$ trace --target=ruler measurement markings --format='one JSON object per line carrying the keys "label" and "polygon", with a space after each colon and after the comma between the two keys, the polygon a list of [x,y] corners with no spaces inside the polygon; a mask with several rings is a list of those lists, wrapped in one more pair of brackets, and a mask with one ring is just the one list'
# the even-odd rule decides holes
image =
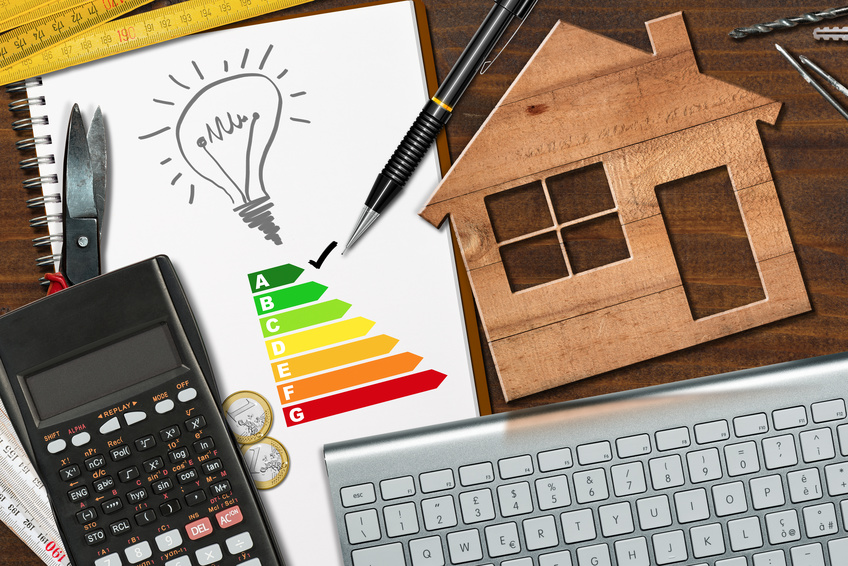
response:
{"label": "ruler measurement markings", "polygon": [[138,7],[151,2],[151,0],[92,0],[79,6],[25,25],[0,35],[0,67],[7,68],[19,61],[32,56],[45,49],[60,42],[65,41],[88,30],[107,22]]}
{"label": "ruler measurement markings", "polygon": [[0,85],[68,67],[214,28],[305,3],[312,0],[189,0],[178,4],[109,22],[82,33],[74,38],[51,46],[0,71]]}

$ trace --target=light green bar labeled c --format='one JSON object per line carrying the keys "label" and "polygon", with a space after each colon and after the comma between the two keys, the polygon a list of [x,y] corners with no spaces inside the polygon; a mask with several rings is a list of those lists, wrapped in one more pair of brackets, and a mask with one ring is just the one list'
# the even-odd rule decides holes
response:
{"label": "light green bar labeled c", "polygon": [[282,356],[286,356],[331,345],[361,337],[368,333],[375,323],[362,317],[351,318],[283,336],[266,340],[266,346],[269,359],[273,360]]}
{"label": "light green bar labeled c", "polygon": [[260,319],[263,335],[267,338],[275,335],[325,323],[339,319],[345,315],[351,305],[338,299],[334,299],[320,303],[265,317]]}

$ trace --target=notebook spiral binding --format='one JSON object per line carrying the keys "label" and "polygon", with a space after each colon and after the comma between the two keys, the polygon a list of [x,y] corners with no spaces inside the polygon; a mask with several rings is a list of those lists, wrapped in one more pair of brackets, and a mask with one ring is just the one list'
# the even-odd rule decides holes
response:
{"label": "notebook spiral binding", "polygon": [[[38,115],[38,107],[46,105],[45,96],[32,96],[32,91],[43,84],[40,76],[12,83],[6,86],[6,92],[12,94],[20,94],[25,97],[14,100],[8,104],[9,110],[16,114],[29,111],[29,116],[13,121],[12,128],[17,131],[33,131],[33,126],[49,124],[49,120],[47,115]],[[57,174],[34,176],[23,181],[23,186],[28,190],[40,190],[41,194],[26,201],[27,208],[43,208],[48,204],[57,204],[61,202],[60,192],[49,193],[44,190],[45,186],[58,183]],[[19,163],[20,168],[26,170],[39,170],[42,165],[50,165],[55,163],[55,156],[51,154],[23,158]],[[17,141],[15,145],[18,150],[24,152],[34,151],[37,146],[52,145],[52,140],[49,136],[35,136]],[[34,228],[46,226],[49,222],[62,220],[61,214],[44,214],[30,219],[30,225]],[[34,238],[33,245],[40,248],[62,241],[62,234],[51,234]],[[41,267],[52,267],[59,257],[55,253],[37,258],[36,264]],[[42,278],[40,282],[44,285],[50,283]]]}

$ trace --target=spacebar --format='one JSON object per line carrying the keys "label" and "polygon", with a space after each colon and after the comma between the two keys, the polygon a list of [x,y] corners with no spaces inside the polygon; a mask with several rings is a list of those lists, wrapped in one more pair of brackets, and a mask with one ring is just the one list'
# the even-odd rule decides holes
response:
{"label": "spacebar", "polygon": [[400,542],[386,545],[356,550],[352,551],[352,557],[354,566],[406,566],[402,545]]}

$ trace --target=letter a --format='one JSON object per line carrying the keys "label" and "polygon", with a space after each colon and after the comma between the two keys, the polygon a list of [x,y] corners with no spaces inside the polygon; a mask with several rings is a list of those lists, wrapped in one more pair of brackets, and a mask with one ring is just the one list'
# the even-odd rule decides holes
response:
{"label": "letter a", "polygon": [[263,287],[270,287],[269,283],[268,283],[263,274],[259,273],[257,277],[254,286],[254,290],[258,290]]}

